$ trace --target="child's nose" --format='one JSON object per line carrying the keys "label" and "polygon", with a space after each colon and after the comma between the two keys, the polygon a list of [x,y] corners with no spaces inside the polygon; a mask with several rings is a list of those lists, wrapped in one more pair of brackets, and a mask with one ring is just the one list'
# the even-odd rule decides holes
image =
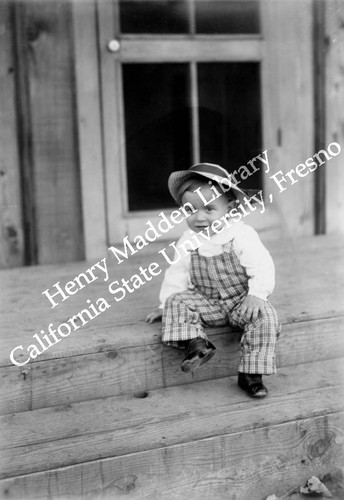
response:
{"label": "child's nose", "polygon": [[197,210],[196,216],[196,220],[199,221],[203,221],[205,217],[205,214],[203,210],[199,209],[200,210]]}

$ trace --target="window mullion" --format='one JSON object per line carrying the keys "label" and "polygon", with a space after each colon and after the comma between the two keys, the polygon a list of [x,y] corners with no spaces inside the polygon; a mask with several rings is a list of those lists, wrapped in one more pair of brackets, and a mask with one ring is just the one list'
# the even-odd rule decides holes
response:
{"label": "window mullion", "polygon": [[189,30],[189,34],[194,35],[196,32],[196,25],[195,6],[195,0],[188,0],[188,12]]}
{"label": "window mullion", "polygon": [[193,61],[190,63],[191,97],[191,103],[192,125],[192,153],[193,163],[200,163],[200,141],[199,124],[199,120],[198,105],[199,107],[198,98],[198,90],[197,63]]}

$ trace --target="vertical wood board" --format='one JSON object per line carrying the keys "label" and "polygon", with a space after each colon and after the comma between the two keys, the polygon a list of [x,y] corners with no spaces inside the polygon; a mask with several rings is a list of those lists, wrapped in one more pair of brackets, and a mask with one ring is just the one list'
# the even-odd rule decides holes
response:
{"label": "vertical wood board", "polygon": [[332,233],[340,232],[344,234],[344,121],[344,0],[332,0],[325,2],[326,10],[326,37],[327,41],[326,74],[326,143],[337,142],[342,149],[340,154],[329,161],[327,166],[326,177],[326,190],[327,232]]}
{"label": "vertical wood board", "polygon": [[76,260],[83,257],[83,248],[78,159],[76,149],[75,110],[71,29],[71,16],[69,3],[65,1],[50,2],[36,1],[23,3],[17,11],[20,18],[18,24],[22,32],[21,37],[26,47],[19,48],[27,52],[27,59],[22,70],[27,72],[28,91],[31,120],[30,136],[25,140],[32,140],[32,152],[35,206],[37,230],[38,264]]}
{"label": "vertical wood board", "polygon": [[127,221],[123,218],[125,193],[127,186],[125,171],[125,154],[124,119],[121,64],[116,55],[108,50],[108,43],[119,36],[119,27],[118,5],[111,0],[97,0],[99,44],[100,77],[102,100],[102,117],[104,148],[104,154],[106,202],[106,207],[109,243],[120,242],[124,236],[128,234]]}
{"label": "vertical wood board", "polygon": [[13,56],[13,28],[11,10],[11,3],[1,1],[0,6],[0,123],[1,130],[0,139],[0,268],[15,267],[24,264],[24,248],[20,177],[20,166],[18,150],[15,80],[15,70]]}
{"label": "vertical wood board", "polygon": [[94,0],[88,0],[81,2],[77,0],[72,2],[73,8],[74,54],[77,113],[78,142],[80,167],[81,172],[82,206],[85,247],[85,259],[90,259],[102,256],[105,252],[107,242],[105,204],[105,185],[103,169],[101,116],[101,100],[99,85],[98,41],[96,8]]}
{"label": "vertical wood board", "polygon": [[284,174],[314,154],[313,135],[313,79],[312,56],[312,4],[310,0],[262,0],[262,20],[264,43],[265,47],[262,74],[263,125],[264,148],[268,150],[271,172],[265,175],[266,183],[265,193],[267,198],[271,192],[273,196],[273,202],[279,217],[283,237],[294,237],[313,233],[314,203],[314,179],[311,173],[306,178],[299,178],[294,185],[285,184],[286,190],[281,193],[274,180],[270,179],[271,175],[281,170]]}

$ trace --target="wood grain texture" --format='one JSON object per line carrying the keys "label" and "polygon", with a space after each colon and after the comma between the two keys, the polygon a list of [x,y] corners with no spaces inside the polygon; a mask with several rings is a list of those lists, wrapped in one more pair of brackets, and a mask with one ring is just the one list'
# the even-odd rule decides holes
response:
{"label": "wood grain texture", "polygon": [[119,36],[119,26],[118,3],[110,0],[97,0],[97,12],[98,28],[100,77],[102,100],[102,130],[104,142],[104,160],[105,176],[106,210],[108,225],[107,229],[109,242],[120,242],[124,236],[128,234],[127,227],[127,220],[122,217],[125,201],[125,193],[127,189],[124,126],[124,105],[122,83],[121,65],[107,48],[109,41]]}
{"label": "wood grain texture", "polygon": [[278,377],[269,377],[270,398],[264,401],[251,401],[236,385],[236,377],[205,382],[149,392],[147,397],[124,396],[21,413],[1,417],[2,441],[1,478],[46,470],[107,457],[122,456],[144,451],[226,435],[243,433],[260,427],[271,429],[286,422],[312,418],[340,412],[344,409],[343,371],[342,360],[320,362],[282,369]]}
{"label": "wood grain texture", "polygon": [[0,268],[9,268],[24,265],[24,251],[20,177],[20,166],[17,135],[17,125],[15,81],[15,69],[13,43],[12,7],[10,2],[1,2],[0,7],[0,101],[0,125],[1,129],[0,140]]}
{"label": "wood grain texture", "polygon": [[262,8],[261,22],[265,44],[262,68],[263,135],[264,147],[268,152],[271,171],[265,175],[265,193],[274,195],[272,206],[277,213],[280,221],[279,225],[281,237],[313,234],[314,201],[313,196],[314,177],[309,175],[280,193],[276,183],[269,177],[280,170],[285,173],[314,154],[313,109],[312,31],[312,2],[308,0],[301,1],[297,0],[279,1],[265,0],[261,2]]}
{"label": "wood grain texture", "polygon": [[326,36],[327,47],[326,60],[326,143],[337,142],[340,146],[342,150],[340,154],[329,161],[326,168],[326,224],[328,233],[344,233],[344,202],[343,197],[344,175],[343,163],[344,147],[344,28],[344,4],[342,0],[334,0],[330,2],[325,2]]}
{"label": "wood grain texture", "polygon": [[[48,301],[40,292],[58,280],[64,284],[91,265],[84,262],[61,266],[45,266],[28,269],[2,271],[1,322],[0,376],[1,398],[0,413],[28,410],[149,389],[183,384],[191,381],[190,376],[181,372],[179,368],[183,353],[161,345],[161,324],[150,325],[144,322],[145,316],[155,305],[161,280],[160,276],[124,299],[122,303],[116,304],[89,323],[52,347],[23,367],[12,366],[8,353],[17,345],[28,346],[32,341],[32,335],[52,322],[58,325],[83,308],[87,298],[95,299],[106,294],[108,284],[100,279],[89,285],[54,309],[50,309]],[[270,247],[277,266],[277,290],[272,299],[284,324],[278,346],[278,367],[344,356],[342,301],[338,299],[343,295],[344,279],[342,238],[318,236],[282,244],[277,241]],[[217,347],[216,357],[205,368],[194,375],[193,382],[234,375],[238,367],[240,333],[224,328],[212,329],[209,334]],[[132,275],[139,265],[146,266],[156,258],[159,245],[151,246],[145,255],[136,255],[121,265],[112,265],[109,272],[111,281],[116,277]]]}
{"label": "wood grain texture", "polygon": [[78,161],[76,149],[75,118],[75,107],[73,91],[73,81],[71,41],[71,23],[70,4],[65,1],[50,2],[36,1],[23,3],[17,10],[18,19],[16,24],[21,31],[20,38],[24,46],[19,48],[27,55],[25,70],[27,79],[30,119],[31,127],[25,140],[32,141],[32,151],[34,194],[38,257],[39,264],[76,260],[83,257],[83,250]]}
{"label": "wood grain texture", "polygon": [[[5,414],[53,406],[154,389],[175,386],[236,375],[240,356],[239,348],[240,332],[211,332],[210,338],[217,348],[216,356],[201,370],[195,372],[193,377],[180,371],[180,364],[185,352],[169,348],[161,344],[159,334],[155,326],[157,333],[155,342],[140,346],[115,347],[102,342],[98,346],[101,352],[83,354],[31,363],[21,368],[13,366],[0,368],[0,414]],[[344,356],[344,347],[343,336],[344,316],[339,318],[300,322],[290,325],[285,325],[277,349],[277,368],[319,360],[334,359]],[[132,325],[131,332],[139,336],[143,333],[138,325]],[[128,327],[117,328],[124,336]]]}
{"label": "wood grain texture", "polygon": [[244,432],[223,435],[132,454],[121,457],[108,458],[43,472],[11,478],[0,482],[1,490],[15,498],[46,498],[47,492],[50,498],[64,498],[72,496],[79,498],[122,498],[124,493],[128,498],[143,499],[178,499],[182,496],[189,498],[224,498],[246,500],[263,500],[272,491],[282,494],[303,483],[312,475],[323,476],[343,463],[343,435],[344,413],[335,413],[308,419],[285,422],[269,428],[260,426]]}
{"label": "wood grain texture", "polygon": [[[57,326],[85,307],[88,298],[93,301],[101,296],[107,298],[112,307],[83,327],[43,353],[39,360],[103,351],[105,344],[109,349],[130,346],[140,346],[155,343],[159,335],[159,325],[149,325],[144,322],[146,315],[158,303],[158,294],[163,274],[153,279],[117,304],[107,290],[109,283],[116,279],[128,278],[135,273],[140,265],[145,267],[155,261],[161,265],[161,269],[166,269],[167,264],[158,252],[164,244],[151,245],[149,253],[135,255],[119,266],[108,253],[109,271],[109,280],[105,283],[102,277],[87,286],[53,309],[42,291],[52,287],[57,280],[63,285],[93,264],[83,262],[61,266],[42,266],[1,272],[0,329],[1,333],[0,366],[10,366],[9,353],[20,342],[28,346],[34,333],[46,328],[52,322]],[[269,246],[277,268],[276,290],[270,299],[278,311],[282,325],[302,321],[343,316],[344,306],[339,298],[343,296],[344,281],[343,238],[318,236],[316,237],[275,242]]]}
{"label": "wood grain texture", "polygon": [[[322,0],[315,0],[313,3],[313,55],[314,93],[314,118],[316,125],[314,128],[314,148],[316,152],[327,148],[326,139],[326,101],[325,97],[326,91],[325,83],[326,77],[326,50],[325,27],[325,21],[326,3]],[[326,234],[326,183],[327,167],[324,165],[322,169],[318,168],[315,172],[314,177],[314,189],[315,203],[314,208],[315,212],[314,216],[315,222],[315,234]]]}
{"label": "wood grain texture", "polygon": [[157,59],[162,62],[188,62],[193,61],[202,62],[209,61],[213,62],[218,61],[238,61],[245,62],[260,61],[262,57],[262,43],[260,37],[242,37],[238,39],[224,36],[222,40],[214,40],[212,36],[207,37],[205,36],[193,40],[180,38],[174,40],[163,37],[157,40],[152,39],[146,40],[144,39],[136,40],[125,37],[121,38],[121,42],[120,57],[123,62],[155,62]]}
{"label": "wood grain texture", "polygon": [[101,127],[101,98],[99,90],[99,72],[97,48],[98,44],[97,21],[94,0],[72,2],[74,46],[75,81],[77,110],[78,154],[81,176],[81,189],[83,216],[83,223],[85,254],[85,259],[91,259],[103,254],[107,245],[105,206]]}
{"label": "wood grain texture", "polygon": [[185,496],[193,500],[201,498],[212,498],[220,500],[253,500],[262,500],[273,491],[279,494],[283,494],[302,484],[312,475],[323,476],[343,463],[343,452],[340,444],[343,438],[343,416],[338,414],[285,423],[270,429],[258,428],[244,433],[222,436],[126,456],[107,459],[1,481],[2,491],[12,498],[46,498],[47,494],[52,498],[66,498],[73,497],[85,499],[116,498],[152,499],[177,500]]}

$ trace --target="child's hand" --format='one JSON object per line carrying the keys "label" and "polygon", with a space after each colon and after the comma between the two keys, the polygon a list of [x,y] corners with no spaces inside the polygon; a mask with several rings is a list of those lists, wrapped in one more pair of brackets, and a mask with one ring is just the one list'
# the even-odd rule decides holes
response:
{"label": "child's hand", "polygon": [[161,320],[162,316],[162,309],[156,308],[154,311],[147,315],[146,319],[145,321],[149,323],[153,323],[154,321]]}
{"label": "child's hand", "polygon": [[247,295],[239,309],[239,314],[246,319],[254,322],[258,318],[259,312],[263,312],[265,308],[265,301],[259,298],[252,295]]}

